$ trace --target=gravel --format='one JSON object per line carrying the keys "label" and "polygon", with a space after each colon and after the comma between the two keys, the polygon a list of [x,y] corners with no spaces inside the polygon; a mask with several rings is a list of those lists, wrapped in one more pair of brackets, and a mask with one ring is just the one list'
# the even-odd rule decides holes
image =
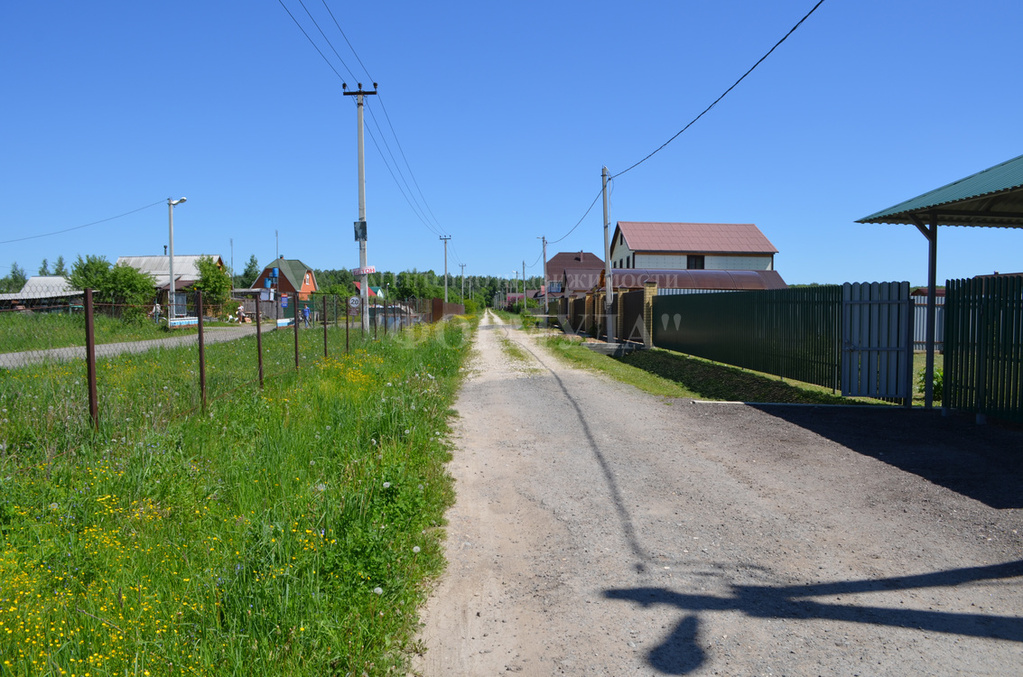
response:
{"label": "gravel", "polygon": [[[457,502],[448,514],[446,553],[450,564],[423,613],[422,654],[415,657],[415,672],[424,675],[887,675],[1020,675],[1023,653],[1023,431],[925,412],[708,403],[658,398],[555,360],[528,334],[507,328],[489,313],[480,328],[470,372],[457,403],[456,450],[448,469],[456,480]],[[511,360],[497,337],[506,336],[526,350],[528,361]]]}

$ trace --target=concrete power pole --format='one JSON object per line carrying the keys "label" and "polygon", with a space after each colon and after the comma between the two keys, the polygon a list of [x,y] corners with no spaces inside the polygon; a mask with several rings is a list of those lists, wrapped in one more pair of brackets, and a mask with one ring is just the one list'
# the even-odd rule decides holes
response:
{"label": "concrete power pole", "polygon": [[367,248],[367,229],[365,195],[364,135],[364,96],[377,94],[377,83],[373,83],[374,90],[365,92],[362,88],[362,83],[358,83],[358,90],[353,92],[347,91],[347,85],[343,83],[344,95],[356,96],[357,109],[358,141],[358,219],[355,223],[355,239],[359,242],[360,258],[360,267],[358,271],[360,275],[361,323],[363,331],[368,330],[369,310]]}
{"label": "concrete power pole", "polygon": [[445,294],[444,299],[446,304],[448,301],[448,277],[447,254],[447,244],[451,237],[452,236],[440,236],[440,238],[444,243],[444,292]]}
{"label": "concrete power pole", "polygon": [[522,309],[524,313],[527,307],[526,300],[526,265],[524,259],[522,262],[522,286],[523,304]]}
{"label": "concrete power pole", "polygon": [[547,271],[546,242],[545,236],[541,236],[542,244],[543,270],[543,284],[544,306],[544,314],[549,315],[549,304],[548,300],[549,286],[549,281],[547,278]]}
{"label": "concrete power pole", "polygon": [[607,191],[608,172],[606,167],[602,167],[602,186],[605,254],[605,312],[607,324],[607,343],[615,343],[612,313],[612,279],[611,272],[609,222]]}
{"label": "concrete power pole", "polygon": [[466,264],[462,263],[464,264],[459,264],[461,269],[461,291],[463,303],[464,305],[465,299],[465,282],[464,269]]}

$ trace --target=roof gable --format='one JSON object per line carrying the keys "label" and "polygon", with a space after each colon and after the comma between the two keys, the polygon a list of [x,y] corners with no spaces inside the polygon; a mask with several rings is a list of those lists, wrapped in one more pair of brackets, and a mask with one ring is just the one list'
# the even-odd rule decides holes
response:
{"label": "roof gable", "polygon": [[774,254],[779,252],[754,224],[687,223],[681,222],[630,222],[618,221],[612,246],[618,243],[619,234],[623,235],[628,248],[637,252],[670,252],[704,254]]}
{"label": "roof gable", "polygon": [[285,259],[281,257],[265,267],[264,271],[275,267],[279,269],[280,275],[286,278],[293,288],[297,290],[301,289],[306,272],[312,273],[312,269],[298,259]]}

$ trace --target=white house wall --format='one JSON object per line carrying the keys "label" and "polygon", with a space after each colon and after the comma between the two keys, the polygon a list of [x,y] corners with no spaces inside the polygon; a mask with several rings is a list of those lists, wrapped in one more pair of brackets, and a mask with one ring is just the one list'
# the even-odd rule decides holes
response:
{"label": "white house wall", "polygon": [[[705,255],[704,268],[710,270],[773,270],[772,256],[751,256]],[[639,269],[680,270],[687,268],[687,254],[636,254],[634,263],[631,267]],[[622,247],[620,256],[617,252],[613,260],[617,261],[633,253]]]}

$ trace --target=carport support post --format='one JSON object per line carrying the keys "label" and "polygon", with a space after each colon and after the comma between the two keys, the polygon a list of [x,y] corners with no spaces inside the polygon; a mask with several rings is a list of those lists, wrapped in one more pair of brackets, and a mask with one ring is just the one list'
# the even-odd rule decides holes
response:
{"label": "carport support post", "polygon": [[927,316],[926,321],[926,355],[925,378],[925,408],[929,410],[933,408],[934,357],[936,313],[936,274],[937,252],[937,237],[938,227],[936,214],[932,214],[929,232],[925,233],[929,243]]}

